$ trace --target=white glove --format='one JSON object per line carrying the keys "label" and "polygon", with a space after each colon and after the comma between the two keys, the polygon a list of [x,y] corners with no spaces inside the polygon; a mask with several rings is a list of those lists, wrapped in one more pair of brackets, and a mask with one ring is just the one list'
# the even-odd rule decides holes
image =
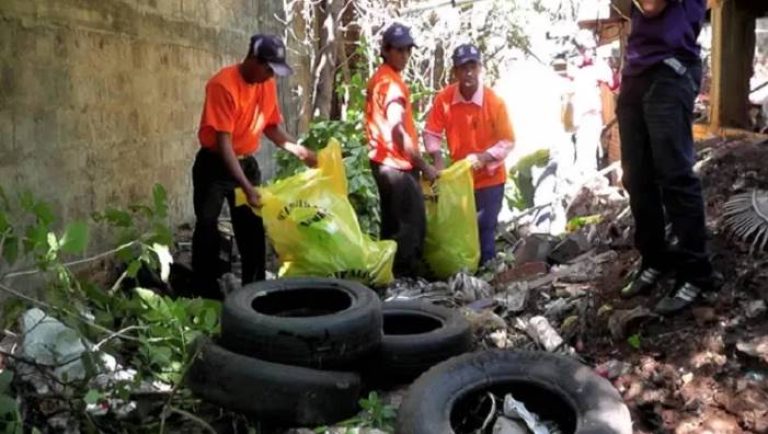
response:
{"label": "white glove", "polygon": [[480,160],[479,155],[475,153],[466,156],[466,160],[470,162],[473,170],[477,170],[483,167],[484,163]]}

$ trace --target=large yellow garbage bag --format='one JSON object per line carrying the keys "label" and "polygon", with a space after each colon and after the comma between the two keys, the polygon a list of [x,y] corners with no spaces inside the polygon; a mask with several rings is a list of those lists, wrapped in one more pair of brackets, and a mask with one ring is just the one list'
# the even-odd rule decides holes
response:
{"label": "large yellow garbage bag", "polygon": [[[280,276],[314,276],[335,277],[359,281],[367,285],[380,286],[390,284],[393,279],[392,269],[396,245],[394,241],[374,241],[361,231],[355,212],[347,197],[347,181],[339,143],[332,139],[327,146],[318,153],[318,166],[259,189],[262,200],[262,208],[253,211],[262,216],[268,238],[274,247],[281,262]],[[238,206],[246,203],[243,192],[239,189],[236,193],[236,202]]]}
{"label": "large yellow garbage bag", "polygon": [[476,272],[480,257],[480,250],[473,182],[470,162],[461,160],[442,172],[434,184],[422,183],[427,216],[427,231],[424,250],[424,256],[428,267],[437,278],[445,279],[460,271]]}

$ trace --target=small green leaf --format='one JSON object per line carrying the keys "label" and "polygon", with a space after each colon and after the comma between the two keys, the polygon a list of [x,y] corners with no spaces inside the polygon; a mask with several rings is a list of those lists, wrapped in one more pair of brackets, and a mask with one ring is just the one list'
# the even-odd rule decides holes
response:
{"label": "small green leaf", "polygon": [[68,224],[61,240],[60,249],[65,252],[74,254],[84,252],[88,242],[89,234],[87,223],[80,221],[79,221]]}
{"label": "small green leaf", "polygon": [[639,334],[637,334],[630,336],[627,340],[628,344],[634,348],[639,349],[641,345],[641,338]]}
{"label": "small green leaf", "polygon": [[83,401],[87,404],[95,404],[99,402],[102,397],[102,394],[97,390],[93,389],[89,389],[85,396],[84,395]]}
{"label": "small green leaf", "polygon": [[46,203],[42,201],[38,201],[34,206],[32,210],[41,224],[48,226],[55,221],[55,216],[50,206]]}
{"label": "small green leaf", "polygon": [[142,263],[140,260],[136,259],[136,260],[131,261],[126,270],[126,275],[131,278],[135,278],[142,265]]}
{"label": "small green leaf", "polygon": [[167,201],[167,195],[166,191],[162,185],[158,183],[154,187],[153,192],[154,210],[157,216],[161,218],[165,218],[168,212]]}
{"label": "small green leaf", "polygon": [[9,265],[13,265],[18,258],[19,254],[19,245],[20,243],[18,238],[14,236],[9,236],[4,240],[2,247],[2,256]]}
{"label": "small green leaf", "polygon": [[13,372],[6,369],[0,372],[0,394],[7,394],[10,388],[10,385],[14,377]]}

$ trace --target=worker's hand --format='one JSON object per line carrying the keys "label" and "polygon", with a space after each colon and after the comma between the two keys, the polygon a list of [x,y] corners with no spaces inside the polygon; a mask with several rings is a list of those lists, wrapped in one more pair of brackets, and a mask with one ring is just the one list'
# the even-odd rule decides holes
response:
{"label": "worker's hand", "polygon": [[466,158],[470,163],[473,170],[478,170],[485,166],[485,164],[480,155],[476,153],[472,153],[474,154],[468,154]]}
{"label": "worker's hand", "polygon": [[435,168],[435,167],[429,164],[425,164],[425,165],[422,169],[423,176],[430,182],[434,182],[439,176],[439,172]]}
{"label": "worker's hand", "polygon": [[262,206],[261,199],[260,195],[256,189],[252,188],[248,189],[244,189],[247,201],[250,206],[255,208],[259,208]]}
{"label": "worker's hand", "polygon": [[297,145],[296,156],[308,167],[313,168],[317,166],[317,158],[316,153],[302,145]]}

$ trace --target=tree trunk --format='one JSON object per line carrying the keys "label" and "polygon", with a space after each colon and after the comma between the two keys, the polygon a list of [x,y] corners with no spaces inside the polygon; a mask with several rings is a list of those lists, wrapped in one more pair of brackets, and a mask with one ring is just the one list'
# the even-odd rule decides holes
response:
{"label": "tree trunk", "polygon": [[313,117],[329,119],[332,107],[335,79],[335,74],[338,64],[338,44],[341,42],[338,37],[339,33],[338,27],[339,19],[343,4],[343,0],[324,0],[318,4],[317,15],[318,53],[314,67],[314,80],[315,78],[313,105]]}

